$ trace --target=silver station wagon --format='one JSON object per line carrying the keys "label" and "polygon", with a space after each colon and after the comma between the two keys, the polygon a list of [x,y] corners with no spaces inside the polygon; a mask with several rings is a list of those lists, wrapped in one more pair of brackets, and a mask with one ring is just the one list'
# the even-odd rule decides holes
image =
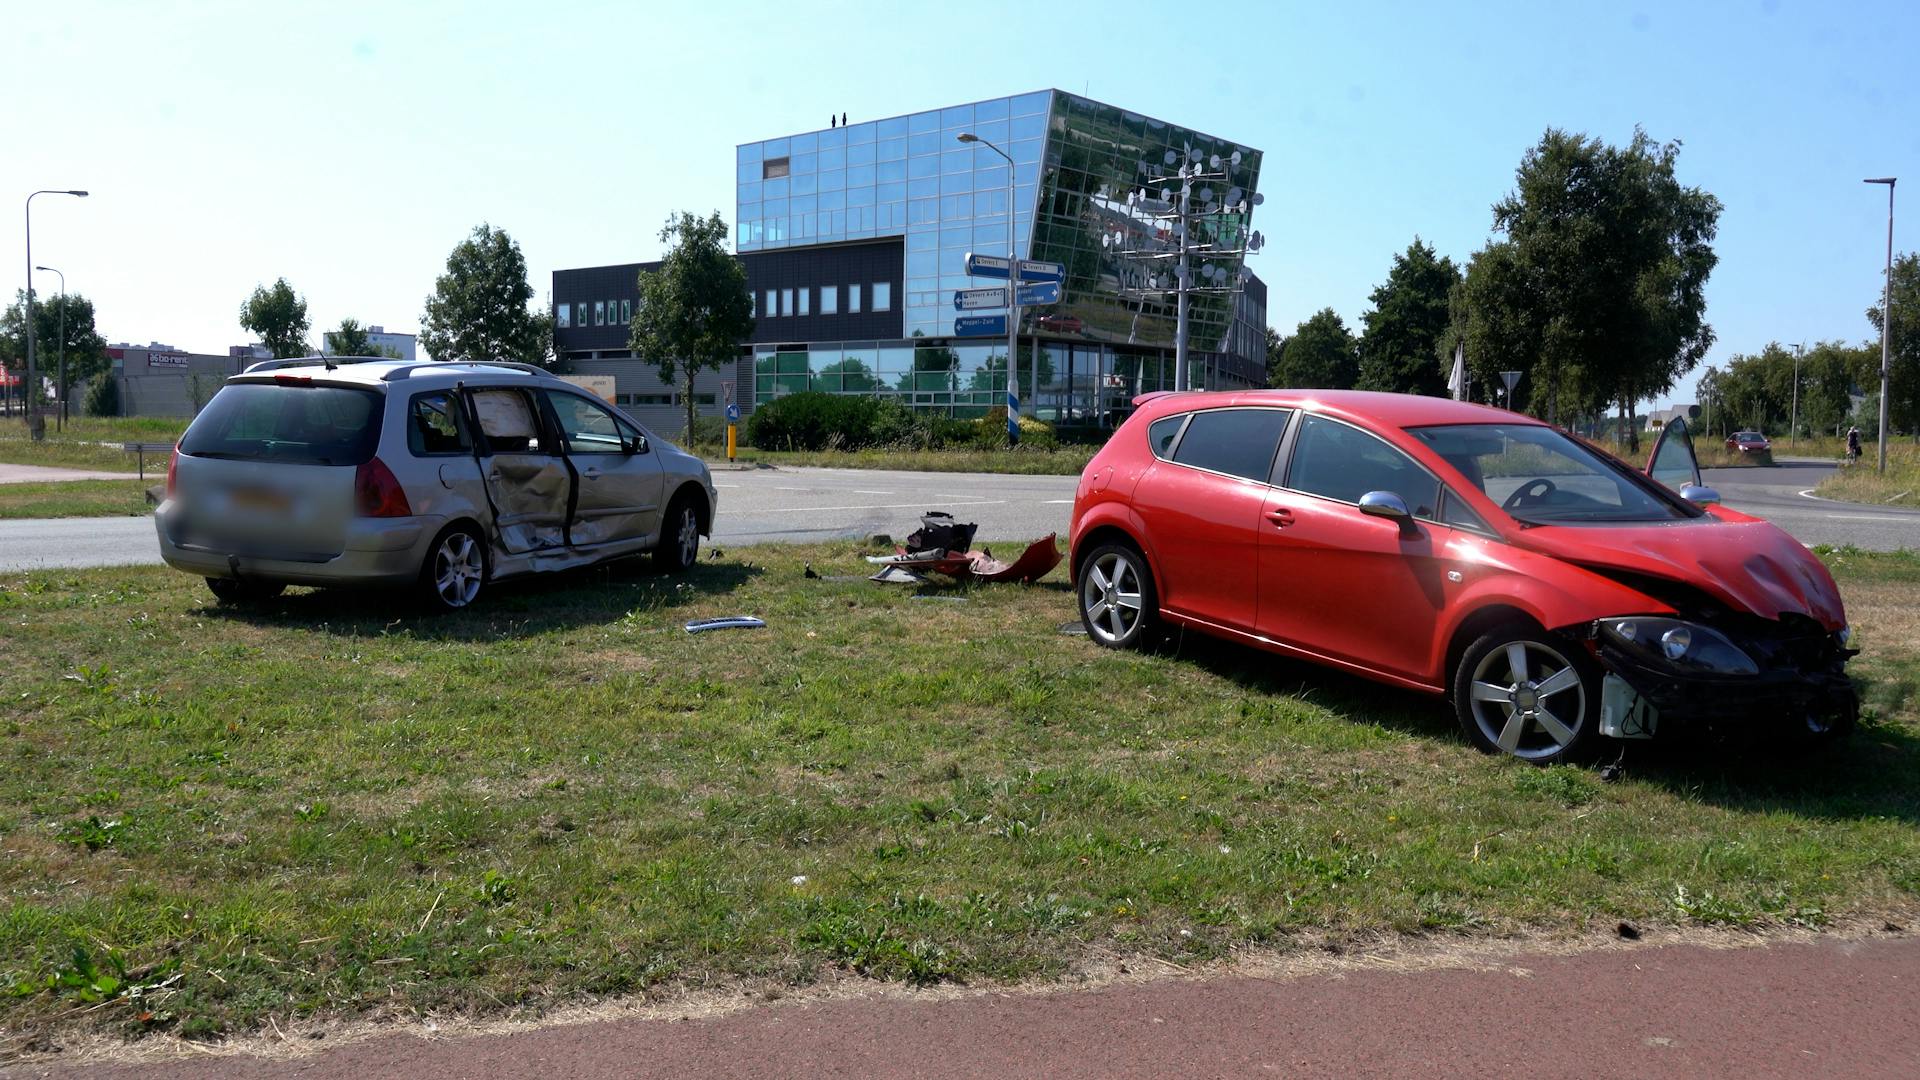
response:
{"label": "silver station wagon", "polygon": [[229,379],[184,432],[169,465],[165,498],[155,515],[162,557],[173,568],[203,576],[219,601],[270,599],[289,585],[411,587],[432,608],[448,610],[470,606],[488,582],[520,574],[565,569],[648,551],[665,570],[682,571],[696,560],[700,536],[710,535],[717,496],[706,465],[575,386],[530,365],[312,358],[262,362]]}

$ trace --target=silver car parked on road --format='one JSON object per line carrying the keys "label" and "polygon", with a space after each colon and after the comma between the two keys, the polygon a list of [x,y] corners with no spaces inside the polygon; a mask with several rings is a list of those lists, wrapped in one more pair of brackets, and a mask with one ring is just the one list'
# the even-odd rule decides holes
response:
{"label": "silver car parked on road", "polygon": [[710,535],[718,495],[702,460],[648,434],[638,423],[593,396],[533,366],[507,363],[422,363],[375,359],[310,358],[261,362],[229,380],[186,429],[169,464],[166,497],[155,516],[162,556],[172,567],[205,577],[216,598],[229,602],[272,597],[288,585],[413,587],[431,607],[452,610],[471,605],[487,582],[525,573],[565,569],[647,551],[668,571],[693,564],[701,535]]}

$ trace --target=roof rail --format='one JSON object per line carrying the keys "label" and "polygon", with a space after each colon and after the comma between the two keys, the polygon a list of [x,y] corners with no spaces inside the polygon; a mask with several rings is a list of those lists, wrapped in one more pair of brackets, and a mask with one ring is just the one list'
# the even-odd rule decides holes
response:
{"label": "roof rail", "polygon": [[392,357],[308,356],[304,357],[275,359],[258,362],[245,368],[242,373],[250,373],[276,370],[285,368],[320,365],[330,367],[354,364],[390,361]]}
{"label": "roof rail", "polygon": [[382,374],[382,381],[392,381],[409,377],[413,372],[424,369],[436,369],[449,366],[472,367],[486,367],[508,369],[536,375],[551,375],[547,370],[532,364],[499,360],[490,361],[436,361],[420,362],[398,367]]}

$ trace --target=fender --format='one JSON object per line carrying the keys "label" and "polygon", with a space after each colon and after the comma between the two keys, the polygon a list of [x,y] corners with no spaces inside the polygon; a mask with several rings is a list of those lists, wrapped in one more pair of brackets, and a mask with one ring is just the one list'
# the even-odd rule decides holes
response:
{"label": "fender", "polygon": [[1466,579],[1447,607],[1453,616],[1437,629],[1427,674],[1444,684],[1449,676],[1445,669],[1448,652],[1460,628],[1479,613],[1495,606],[1518,609],[1545,629],[1556,630],[1615,615],[1673,614],[1672,606],[1604,576],[1551,556],[1530,552],[1501,542],[1477,538],[1452,541],[1454,564]]}
{"label": "fender", "polygon": [[1070,546],[1068,561],[1070,583],[1077,584],[1077,570],[1082,539],[1095,530],[1107,527],[1116,528],[1141,550],[1156,581],[1160,580],[1159,561],[1155,547],[1144,539],[1148,532],[1132,507],[1130,501],[1100,493],[1095,496],[1101,500],[1085,508],[1076,518],[1071,527]]}

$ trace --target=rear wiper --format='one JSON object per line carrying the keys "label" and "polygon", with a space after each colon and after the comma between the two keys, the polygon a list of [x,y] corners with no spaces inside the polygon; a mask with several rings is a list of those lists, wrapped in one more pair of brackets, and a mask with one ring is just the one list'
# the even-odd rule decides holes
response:
{"label": "rear wiper", "polygon": [[184,452],[190,457],[227,460],[250,460],[254,457],[250,455],[216,451],[197,451],[193,452]]}

